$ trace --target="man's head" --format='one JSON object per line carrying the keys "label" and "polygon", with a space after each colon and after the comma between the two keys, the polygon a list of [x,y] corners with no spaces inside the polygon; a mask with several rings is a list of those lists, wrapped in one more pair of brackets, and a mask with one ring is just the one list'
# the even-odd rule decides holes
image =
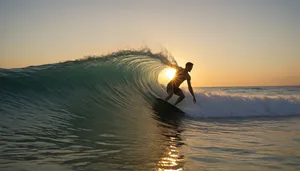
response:
{"label": "man's head", "polygon": [[191,71],[193,67],[193,63],[189,62],[187,62],[186,65],[185,69],[189,72]]}

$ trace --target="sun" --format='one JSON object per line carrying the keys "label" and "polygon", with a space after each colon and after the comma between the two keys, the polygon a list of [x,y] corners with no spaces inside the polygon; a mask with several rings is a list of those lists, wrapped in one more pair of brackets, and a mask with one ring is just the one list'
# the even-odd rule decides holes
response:
{"label": "sun", "polygon": [[164,72],[166,73],[164,73],[167,78],[171,80],[171,78],[172,80],[175,75],[176,71],[176,70],[172,68],[167,68]]}
{"label": "sun", "polygon": [[168,67],[168,68],[163,69],[159,74],[158,77],[158,81],[159,83],[164,85],[168,83],[171,79],[172,80],[176,73],[176,69]]}

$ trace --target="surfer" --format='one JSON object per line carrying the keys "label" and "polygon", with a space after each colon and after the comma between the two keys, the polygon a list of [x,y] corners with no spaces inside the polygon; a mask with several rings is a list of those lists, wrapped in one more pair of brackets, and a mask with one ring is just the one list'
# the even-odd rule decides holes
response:
{"label": "surfer", "polygon": [[179,87],[185,80],[187,80],[188,86],[188,88],[190,92],[193,97],[193,102],[196,103],[196,101],[192,86],[191,85],[191,78],[188,72],[190,72],[191,71],[193,67],[193,63],[189,62],[187,62],[185,68],[180,67],[175,65],[171,65],[171,67],[175,68],[177,70],[175,75],[171,81],[167,84],[167,91],[168,95],[165,99],[165,101],[168,101],[173,95],[174,94],[178,95],[179,97],[175,103],[174,105],[176,105],[182,101],[185,97],[184,93],[183,92]]}

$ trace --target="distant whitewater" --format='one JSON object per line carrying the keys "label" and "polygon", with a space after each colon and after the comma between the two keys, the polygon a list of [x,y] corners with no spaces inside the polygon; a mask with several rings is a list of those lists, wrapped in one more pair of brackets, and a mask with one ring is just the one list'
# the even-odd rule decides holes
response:
{"label": "distant whitewater", "polygon": [[[14,170],[56,170],[60,171],[79,170],[199,170],[216,170],[216,166],[230,170],[248,170],[250,164],[253,170],[275,168],[275,170],[292,170],[299,166],[299,143],[300,87],[256,87],[194,88],[196,95],[197,103],[193,104],[188,91],[183,87],[187,98],[177,106],[186,112],[186,116],[170,118],[153,111],[153,104],[158,96],[162,98],[166,96],[165,87],[158,80],[159,73],[170,64],[177,64],[173,58],[165,53],[153,53],[147,49],[141,50],[125,50],[98,57],[94,56],[74,61],[69,61],[53,64],[14,69],[0,69],[0,170],[9,171]],[[282,120],[276,120],[276,116],[284,116]],[[266,117],[265,121],[255,120],[262,117]],[[175,96],[169,102],[174,102]]]}
{"label": "distant whitewater", "polygon": [[[195,88],[197,100],[198,98],[198,103],[194,105],[190,102],[192,101],[191,97],[187,97],[186,101],[180,105],[183,110],[187,112],[190,116],[195,117],[220,117],[224,118],[231,117],[250,117],[273,116],[287,116],[300,115],[300,86],[284,86],[280,87],[243,87],[211,88]],[[189,90],[185,90],[187,94]]]}

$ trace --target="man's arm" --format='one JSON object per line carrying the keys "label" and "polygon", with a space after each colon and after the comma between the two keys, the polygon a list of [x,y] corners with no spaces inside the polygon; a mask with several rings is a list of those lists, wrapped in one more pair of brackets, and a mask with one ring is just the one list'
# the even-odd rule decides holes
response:
{"label": "man's arm", "polygon": [[190,92],[193,97],[193,102],[196,103],[195,95],[194,94],[193,89],[191,85],[191,79],[190,76],[188,80],[187,78],[188,88]]}

